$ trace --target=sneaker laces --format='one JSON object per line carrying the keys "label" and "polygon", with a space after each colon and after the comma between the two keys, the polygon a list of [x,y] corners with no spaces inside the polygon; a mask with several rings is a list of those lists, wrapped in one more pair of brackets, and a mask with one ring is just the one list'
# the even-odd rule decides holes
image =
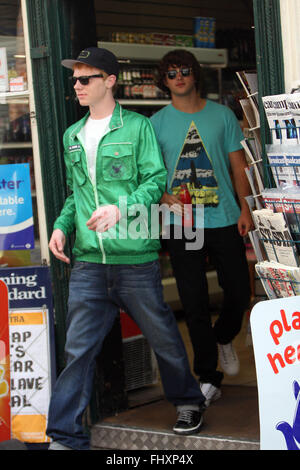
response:
{"label": "sneaker laces", "polygon": [[[237,357],[234,349],[232,343],[225,345],[220,345],[222,352],[223,358],[225,363],[229,363],[232,358],[232,360],[236,361],[237,359]],[[231,355],[231,358],[230,357]]]}
{"label": "sneaker laces", "polygon": [[188,423],[190,423],[192,420],[193,415],[194,411],[195,410],[180,410],[178,413],[178,421],[182,421]]}

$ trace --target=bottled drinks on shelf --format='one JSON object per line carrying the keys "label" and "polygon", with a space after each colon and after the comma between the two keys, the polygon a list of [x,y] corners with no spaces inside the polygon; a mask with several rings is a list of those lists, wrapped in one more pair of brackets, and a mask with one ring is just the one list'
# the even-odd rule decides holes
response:
{"label": "bottled drinks on shelf", "polygon": [[118,79],[117,98],[122,99],[162,99],[168,97],[163,92],[156,87],[155,82],[155,72],[154,68],[139,66],[129,67],[128,65],[121,68]]}
{"label": "bottled drinks on shelf", "polygon": [[5,124],[5,128],[3,134],[3,142],[7,143],[22,142],[31,142],[31,136],[30,119],[29,114],[25,114],[20,117],[12,121],[7,120]]}

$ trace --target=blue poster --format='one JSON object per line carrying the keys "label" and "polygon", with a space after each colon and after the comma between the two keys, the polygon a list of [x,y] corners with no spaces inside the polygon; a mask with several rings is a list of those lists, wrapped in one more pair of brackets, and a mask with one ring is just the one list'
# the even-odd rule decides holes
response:
{"label": "blue poster", "polygon": [[32,205],[30,177],[29,163],[22,164],[0,165],[0,250],[29,250],[34,248],[34,227]]}

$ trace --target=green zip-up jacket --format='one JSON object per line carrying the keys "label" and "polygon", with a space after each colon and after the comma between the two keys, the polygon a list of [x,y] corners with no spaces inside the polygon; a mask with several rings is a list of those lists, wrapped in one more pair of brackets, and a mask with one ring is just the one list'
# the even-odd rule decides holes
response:
{"label": "green zip-up jacket", "polygon": [[[61,229],[67,236],[76,230],[76,237],[73,249],[74,258],[78,261],[113,264],[139,264],[157,259],[160,246],[157,227],[151,228],[151,207],[153,214],[165,189],[167,174],[160,151],[150,120],[144,116],[124,109],[117,102],[109,125],[110,129],[100,141],[97,152],[95,185],[90,181],[84,145],[80,137],[80,131],[84,126],[89,114],[66,130],[63,141],[67,183],[72,192],[65,202],[60,215],[55,221],[54,229]],[[86,223],[97,208],[109,204],[114,204],[118,206],[122,214],[120,221],[115,226],[102,234],[89,230]]]}

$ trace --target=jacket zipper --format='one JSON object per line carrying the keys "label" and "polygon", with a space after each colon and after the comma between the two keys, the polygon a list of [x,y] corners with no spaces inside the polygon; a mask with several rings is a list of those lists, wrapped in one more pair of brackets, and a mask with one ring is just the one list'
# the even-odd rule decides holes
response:
{"label": "jacket zipper", "polygon": [[[106,264],[106,254],[104,249],[102,236],[101,233],[97,232],[96,233],[98,240],[100,249],[102,256],[102,260],[103,264]],[[87,167],[87,171],[88,177],[92,186],[93,190],[96,207],[97,208],[99,207],[99,203],[98,196],[96,188],[96,184],[94,185],[90,177],[89,171],[88,167]],[[86,151],[80,136],[80,134],[77,134],[77,137],[81,144],[84,150],[86,161],[86,166],[87,166],[87,162]],[[95,173],[95,179],[96,177],[96,171]]]}
{"label": "jacket zipper", "polygon": [[[93,189],[96,206],[97,209],[99,207],[99,203],[98,196],[96,188],[96,184],[94,185],[90,177],[90,176],[87,164],[86,150],[85,149],[82,141],[80,137],[80,130],[83,128],[81,127],[78,133],[76,131],[76,135],[82,146],[84,150],[86,161],[86,162],[88,177],[91,183]],[[99,245],[102,256],[102,260],[103,264],[106,264],[106,255],[103,244],[103,239],[101,233],[97,232],[98,242],[99,240]],[[97,151],[97,155],[98,157],[98,152],[99,146],[105,135],[116,129],[123,127],[123,124],[121,108],[120,106],[120,116],[121,124],[118,126],[113,127],[115,128],[109,128],[109,131],[104,135],[102,137],[99,142]],[[95,173],[95,181],[97,176],[96,175],[96,170]],[[96,156],[96,160],[97,162],[97,158]]]}

